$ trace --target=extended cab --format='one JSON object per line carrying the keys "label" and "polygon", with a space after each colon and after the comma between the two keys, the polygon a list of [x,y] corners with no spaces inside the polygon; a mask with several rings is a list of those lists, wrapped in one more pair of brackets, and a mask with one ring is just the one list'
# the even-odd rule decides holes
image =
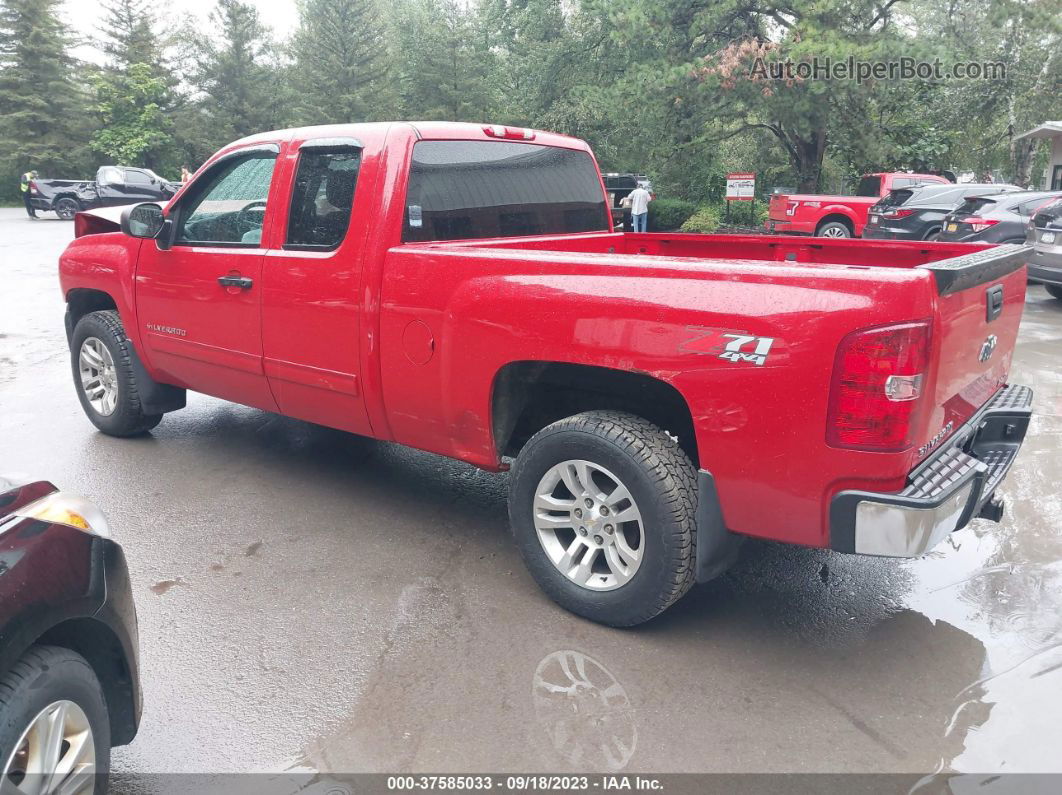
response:
{"label": "extended cab", "polygon": [[603,181],[585,142],[546,132],[471,124],[379,123],[286,130],[253,136],[223,148],[170,203],[78,214],[75,239],[59,260],[75,387],[87,416],[104,432],[121,437],[145,432],[183,404],[189,389],[285,415],[450,456],[491,471],[510,469],[510,519],[518,547],[537,582],[557,602],[582,615],[614,625],[635,625],[663,611],[693,585],[723,572],[746,535],[870,555],[918,556],[976,516],[999,519],[1003,507],[995,494],[1029,426],[1031,391],[1007,381],[1024,301],[1026,247],[613,232]]}
{"label": "extended cab", "polygon": [[769,204],[769,212],[765,227],[772,233],[798,234],[840,238],[860,237],[866,224],[870,207],[894,190],[921,184],[945,184],[950,180],[938,175],[902,173],[877,173],[862,176],[854,196],[803,194],[772,194]]}
{"label": "extended cab", "polygon": [[31,202],[36,210],[53,211],[62,219],[71,220],[78,211],[155,200],[164,201],[174,196],[181,185],[163,179],[148,169],[104,166],[98,169],[95,181],[87,181],[48,179],[35,179],[30,182],[29,189]]}

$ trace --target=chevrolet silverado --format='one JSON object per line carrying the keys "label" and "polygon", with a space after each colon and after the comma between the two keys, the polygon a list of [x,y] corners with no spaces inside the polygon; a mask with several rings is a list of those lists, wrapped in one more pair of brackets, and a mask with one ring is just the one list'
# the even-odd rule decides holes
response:
{"label": "chevrolet silverado", "polygon": [[534,580],[557,602],[580,615],[618,627],[639,624],[664,611],[694,584],[724,572],[746,535],[873,556],[919,556],[976,516],[999,519],[1003,506],[995,492],[1026,435],[1032,391],[1007,381],[1026,292],[1025,246],[613,232],[603,181],[588,145],[570,137],[522,128],[435,122],[355,124],[268,132],[226,145],[165,207],[151,203],[80,213],[60,266],[74,383],[86,416],[103,432],[118,437],[144,433],[183,405],[190,389],[253,407],[459,459],[492,472],[510,469],[509,524]]}

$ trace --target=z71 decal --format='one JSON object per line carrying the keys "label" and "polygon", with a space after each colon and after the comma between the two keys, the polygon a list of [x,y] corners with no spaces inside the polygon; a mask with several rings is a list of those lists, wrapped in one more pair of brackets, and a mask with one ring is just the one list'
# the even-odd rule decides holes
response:
{"label": "z71 decal", "polygon": [[689,353],[710,355],[730,362],[763,366],[769,361],[776,364],[780,357],[781,341],[773,337],[751,335],[744,331],[690,326],[687,330],[692,336],[680,345],[680,350]]}

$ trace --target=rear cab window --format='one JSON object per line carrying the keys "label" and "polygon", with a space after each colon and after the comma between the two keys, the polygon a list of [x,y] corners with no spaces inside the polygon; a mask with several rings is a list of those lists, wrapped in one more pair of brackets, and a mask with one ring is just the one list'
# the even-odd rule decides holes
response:
{"label": "rear cab window", "polygon": [[881,193],[881,176],[865,176],[860,179],[856,192],[856,196],[865,197],[878,197]]}
{"label": "rear cab window", "polygon": [[419,141],[414,146],[408,181],[402,242],[420,242],[605,231],[610,231],[610,218],[597,169],[588,152],[529,143],[480,141]]}

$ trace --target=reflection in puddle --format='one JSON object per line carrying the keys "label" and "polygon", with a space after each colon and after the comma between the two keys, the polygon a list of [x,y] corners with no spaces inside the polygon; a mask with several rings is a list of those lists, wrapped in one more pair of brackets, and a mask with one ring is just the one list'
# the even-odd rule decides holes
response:
{"label": "reflection in puddle", "polygon": [[532,681],[532,696],[536,719],[546,733],[553,749],[568,765],[582,769],[620,771],[629,762],[637,744],[637,732],[634,710],[625,690],[608,670],[598,661],[578,651],[562,650],[547,655],[538,665]]}

